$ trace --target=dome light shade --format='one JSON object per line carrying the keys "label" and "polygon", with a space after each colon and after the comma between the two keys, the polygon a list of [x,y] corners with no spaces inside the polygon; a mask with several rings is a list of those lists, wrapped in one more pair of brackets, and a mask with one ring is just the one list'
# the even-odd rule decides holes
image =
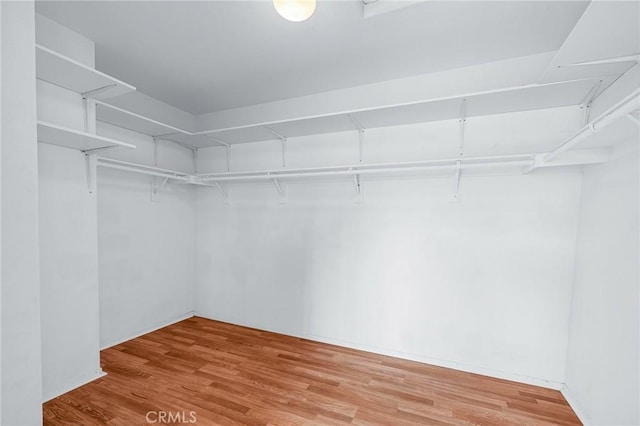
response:
{"label": "dome light shade", "polygon": [[316,0],[273,0],[273,3],[276,10],[284,19],[294,22],[300,22],[305,20],[312,16],[316,8]]}

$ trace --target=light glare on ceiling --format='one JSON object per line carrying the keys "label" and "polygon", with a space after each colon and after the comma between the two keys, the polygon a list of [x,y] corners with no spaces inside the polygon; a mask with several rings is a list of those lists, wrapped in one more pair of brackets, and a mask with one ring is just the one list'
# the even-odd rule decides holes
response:
{"label": "light glare on ceiling", "polygon": [[273,3],[276,10],[281,16],[287,20],[294,22],[300,22],[305,20],[312,16],[316,8],[316,0],[273,0]]}

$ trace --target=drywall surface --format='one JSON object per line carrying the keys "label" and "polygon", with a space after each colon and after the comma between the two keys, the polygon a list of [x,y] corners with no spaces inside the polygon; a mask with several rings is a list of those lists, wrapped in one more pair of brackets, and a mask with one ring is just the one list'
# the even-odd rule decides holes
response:
{"label": "drywall surface", "polygon": [[308,118],[328,114],[333,114],[337,111],[351,111],[364,110],[382,105],[404,104],[419,101],[441,99],[532,84],[542,73],[553,56],[553,52],[547,52],[529,56],[514,58],[477,65],[374,83],[255,105],[214,112],[197,116],[198,130],[219,129],[258,123],[278,122],[283,120]]}
{"label": "drywall surface", "polygon": [[585,169],[580,215],[567,368],[567,395],[576,402],[586,424],[603,425],[640,425],[639,400],[640,364],[639,341],[639,248],[638,235],[639,154],[636,134],[628,143],[617,146],[611,161],[603,165]]}
{"label": "drywall surface", "polygon": [[[225,186],[231,203],[225,205],[217,189],[199,188],[197,204],[197,267],[196,314],[230,322],[522,381],[557,387],[564,381],[570,299],[581,177],[579,170],[539,171],[529,175],[462,176],[460,203],[449,203],[453,185],[452,175],[378,180],[362,178],[363,203],[354,203],[354,184],[349,180],[287,182],[287,204],[280,204],[273,183]],[[487,143],[484,153],[526,152],[535,138],[553,146],[578,124],[572,109],[529,112],[527,121],[521,113],[469,120],[467,151],[474,152]],[[453,156],[458,148],[458,125],[456,121],[367,131],[364,144],[364,162],[402,161]],[[298,167],[357,162],[357,132],[288,140],[287,167]],[[232,170],[282,168],[279,142],[232,146]],[[200,170],[224,168],[224,150],[216,148],[200,151]],[[519,134],[511,126],[522,126]]]}
{"label": "drywall surface", "polygon": [[86,160],[84,154],[75,150],[40,143],[39,152],[40,254],[43,375],[43,398],[48,400],[101,375],[99,356],[97,223],[96,196],[89,193],[86,178]]}
{"label": "drywall surface", "polygon": [[[38,148],[40,252],[40,272],[42,335],[42,394],[45,401],[57,396],[98,377],[102,374],[99,357],[98,288],[97,195],[89,193],[87,182],[87,164],[85,155],[76,150],[40,143]],[[37,80],[37,119],[80,130],[85,130],[84,104],[81,95],[52,84]],[[94,51],[93,42],[41,16],[36,15],[36,38],[38,42],[92,66]]]}
{"label": "drywall surface", "polygon": [[35,121],[36,113],[34,34],[34,2],[2,2],[1,42],[2,108],[1,136],[2,140],[1,190],[2,206],[2,296],[1,320],[2,328],[2,416],[0,423],[4,425],[36,425],[42,423],[41,404],[42,400],[41,359],[38,213],[37,142]]}
{"label": "drywall surface", "polygon": [[36,13],[35,17],[36,23],[36,43],[53,50],[86,65],[93,68],[95,64],[95,49],[94,42],[87,38],[69,29],[42,15]]}
{"label": "drywall surface", "polygon": [[[190,185],[167,184],[161,189],[157,203],[151,200],[151,186],[154,178],[121,171],[98,168],[98,221],[100,300],[100,341],[102,347],[107,347],[178,320],[192,315],[194,299],[194,204],[194,192]],[[151,137],[99,123],[98,133],[134,143],[138,149],[129,151],[121,150],[113,155],[125,160],[153,165],[153,143]],[[168,142],[160,142],[158,149],[159,167],[178,169],[192,167],[192,152]],[[162,180],[156,177],[156,183],[160,184]]]}
{"label": "drywall surface", "polygon": [[[2,242],[2,198],[0,194],[0,329],[1,331],[2,317]],[[0,419],[2,419],[2,346],[2,338],[0,338]],[[2,132],[0,131],[0,189],[2,186]],[[2,99],[2,67],[0,64],[0,99]],[[0,128],[1,130],[1,124],[4,119],[2,113],[2,103],[0,100]],[[2,10],[2,3],[0,3],[0,36],[1,34]],[[2,58],[2,44],[0,40],[0,58]]]}

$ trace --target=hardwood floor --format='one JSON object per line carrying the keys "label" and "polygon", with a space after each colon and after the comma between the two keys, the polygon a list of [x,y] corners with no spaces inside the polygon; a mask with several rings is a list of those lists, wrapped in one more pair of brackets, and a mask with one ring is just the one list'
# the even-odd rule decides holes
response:
{"label": "hardwood floor", "polygon": [[119,425],[188,424],[194,420],[197,425],[470,425],[576,425],[580,423],[560,392],[448,369],[237,326],[195,317],[110,348],[101,352],[101,364],[108,375],[48,402],[43,407],[44,425]]}

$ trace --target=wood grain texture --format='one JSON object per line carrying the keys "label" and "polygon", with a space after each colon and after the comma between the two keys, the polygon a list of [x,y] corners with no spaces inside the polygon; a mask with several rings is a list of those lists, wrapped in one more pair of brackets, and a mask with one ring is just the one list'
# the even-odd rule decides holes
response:
{"label": "wood grain texture", "polygon": [[[197,425],[454,425],[580,425],[578,419],[559,391],[552,390],[306,340],[194,317],[102,351],[101,366],[108,375],[43,404],[44,425],[148,425],[147,417],[156,424],[188,424],[195,417]],[[166,417],[158,419],[161,411]]]}

